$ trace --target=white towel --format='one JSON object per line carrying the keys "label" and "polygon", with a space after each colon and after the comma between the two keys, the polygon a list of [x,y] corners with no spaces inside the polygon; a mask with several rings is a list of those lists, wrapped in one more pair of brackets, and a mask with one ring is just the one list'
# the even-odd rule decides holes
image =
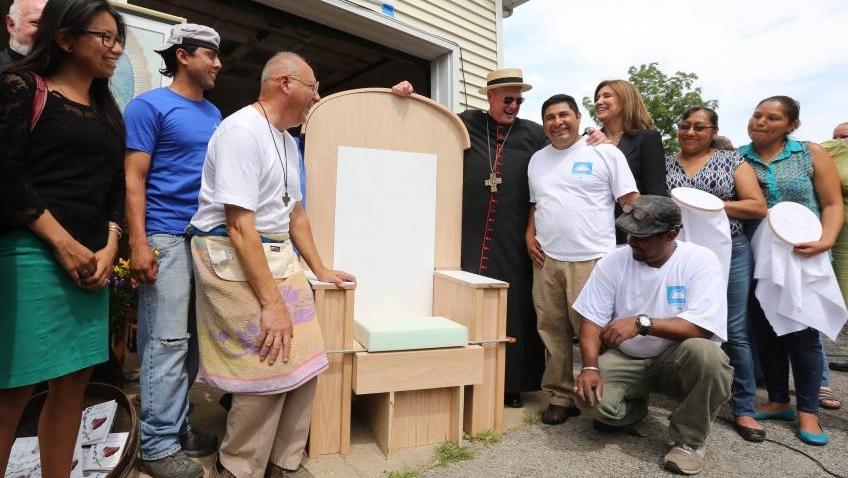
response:
{"label": "white towel", "polygon": [[821,253],[811,257],[804,257],[793,252],[793,246],[783,241],[773,234],[767,220],[763,220],[754,235],[751,243],[755,259],[754,278],[758,280],[755,294],[768,320],[776,334],[780,336],[812,327],[834,340],[848,319],[848,313],[827,253]]}
{"label": "white towel", "polygon": [[678,235],[677,239],[706,247],[714,252],[719,258],[724,274],[725,286],[729,280],[729,276],[732,248],[732,242],[728,217],[724,210],[712,211],[697,210],[689,207],[674,199],[681,208],[683,227]]}

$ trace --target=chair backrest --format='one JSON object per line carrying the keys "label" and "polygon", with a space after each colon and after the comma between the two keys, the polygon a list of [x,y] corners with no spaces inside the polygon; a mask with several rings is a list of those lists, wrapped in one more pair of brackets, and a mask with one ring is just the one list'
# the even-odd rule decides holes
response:
{"label": "chair backrest", "polygon": [[425,97],[399,98],[386,89],[361,89],[343,92],[325,98],[313,108],[304,127],[307,177],[308,214],[318,250],[326,265],[358,275],[355,315],[359,317],[397,317],[431,315],[433,282],[432,273],[435,268],[456,269],[460,267],[460,247],[463,151],[470,146],[468,135],[460,119],[441,105]]}

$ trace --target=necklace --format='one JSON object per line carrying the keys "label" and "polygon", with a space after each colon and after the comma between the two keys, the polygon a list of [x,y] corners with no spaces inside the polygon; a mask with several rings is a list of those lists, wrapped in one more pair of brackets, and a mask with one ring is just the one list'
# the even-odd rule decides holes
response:
{"label": "necklace", "polygon": [[[608,139],[609,142],[617,146],[623,134],[623,131],[616,133],[611,133],[609,138]],[[606,128],[602,128],[601,130],[606,136],[606,132],[607,134]]]}
{"label": "necklace", "polygon": [[676,156],[676,160],[687,176],[694,177],[709,161],[713,155],[713,148],[709,148],[705,151],[695,156],[689,157],[685,156],[682,151],[678,152]]}
{"label": "necklace", "polygon": [[57,91],[61,96],[67,100],[80,104],[90,106],[91,103],[89,95],[76,95],[76,93],[73,89],[71,90],[75,95],[72,96],[67,93],[62,84],[58,83],[54,78],[50,78],[50,85],[54,86],[54,91]]}
{"label": "necklace", "polygon": [[763,163],[768,164],[772,161],[782,153],[784,149],[786,144],[786,140],[783,140],[780,146],[774,154],[772,154],[768,157],[766,157],[759,152],[755,146],[754,151]]}
{"label": "necklace", "polygon": [[284,193],[282,200],[285,208],[287,207],[290,201],[290,197],[287,191],[287,151],[284,143],[284,148],[283,152],[286,158],[284,162],[277,145],[274,134],[266,111],[260,100],[256,101],[262,110],[266,120],[274,147],[282,168],[284,187]]}
{"label": "necklace", "polygon": [[489,178],[484,181],[484,185],[490,188],[490,192],[494,193],[498,192],[497,186],[503,182],[502,178],[498,177],[495,171],[498,158],[503,150],[514,123],[511,123],[504,138],[503,142],[499,145],[496,144],[494,162],[491,155],[490,134],[488,119],[488,113],[484,119],[486,125],[487,153],[490,169]]}

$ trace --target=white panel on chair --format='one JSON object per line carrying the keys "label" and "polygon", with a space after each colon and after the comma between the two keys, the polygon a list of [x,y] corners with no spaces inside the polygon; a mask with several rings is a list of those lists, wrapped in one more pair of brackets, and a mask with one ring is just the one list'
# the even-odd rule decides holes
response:
{"label": "white panel on chair", "polygon": [[334,267],[354,274],[357,278],[355,305],[355,316],[380,318],[389,317],[432,316],[434,258],[435,254],[435,217],[437,157],[431,154],[346,147],[339,147],[338,155],[334,247]]}

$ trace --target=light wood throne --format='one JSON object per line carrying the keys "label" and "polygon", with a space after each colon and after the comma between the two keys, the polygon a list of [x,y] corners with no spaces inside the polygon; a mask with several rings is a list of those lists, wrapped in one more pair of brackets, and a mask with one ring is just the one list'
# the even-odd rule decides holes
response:
{"label": "light wood throne", "polygon": [[[426,97],[399,98],[386,89],[362,89],[343,92],[325,98],[313,108],[304,127],[308,214],[319,253],[327,266],[356,274],[358,285],[343,289],[313,280],[316,308],[330,358],[330,369],[319,376],[307,454],[346,453],[350,450],[351,401],[354,393],[364,409],[378,445],[388,457],[390,449],[449,441],[460,444],[463,432],[502,431],[506,326],[506,283],[460,271],[460,247],[463,151],[470,145],[467,131],[457,115]],[[358,351],[362,348],[354,339],[354,316],[405,318],[427,316],[443,316],[467,327],[469,344],[459,347],[377,352]]]}

